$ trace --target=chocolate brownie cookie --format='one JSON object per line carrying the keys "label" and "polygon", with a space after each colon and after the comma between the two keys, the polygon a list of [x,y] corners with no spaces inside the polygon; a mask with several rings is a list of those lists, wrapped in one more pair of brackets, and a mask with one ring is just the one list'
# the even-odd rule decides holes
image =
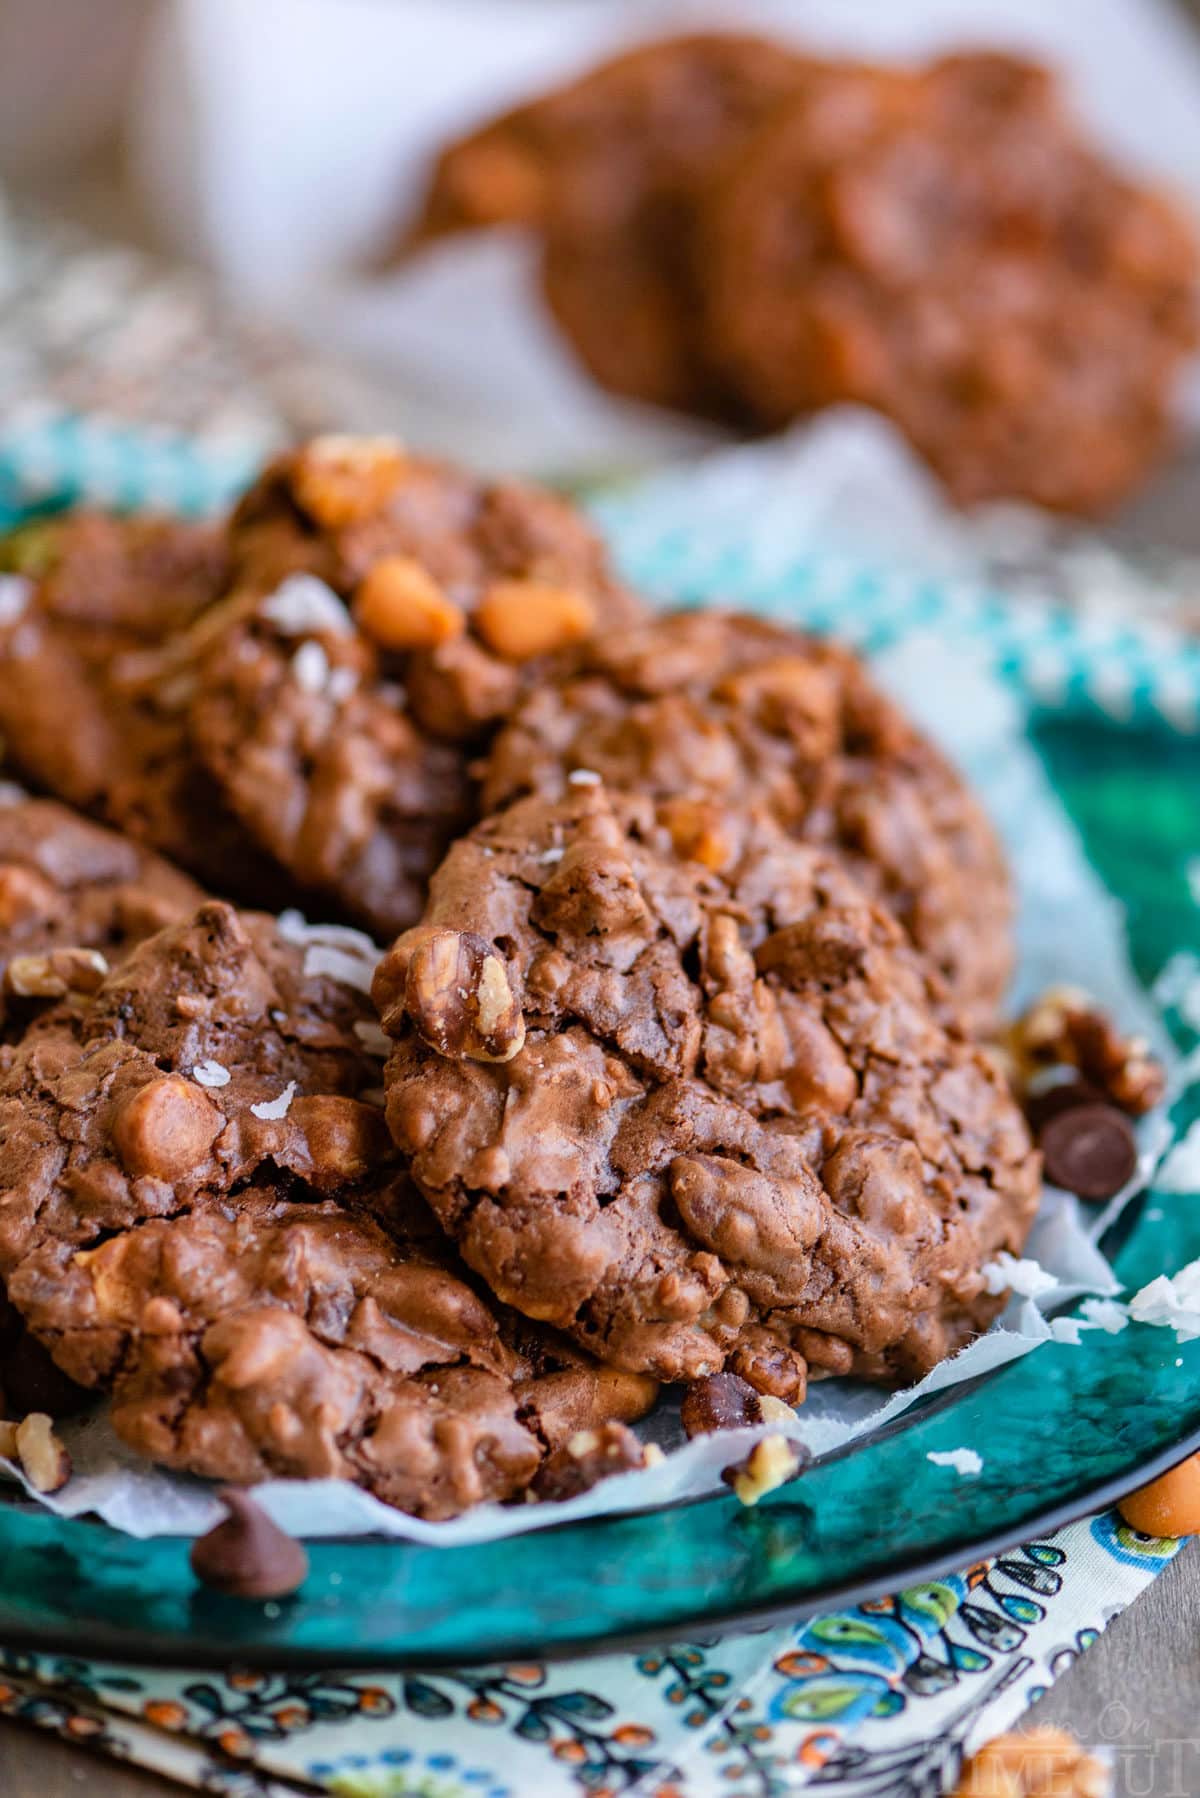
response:
{"label": "chocolate brownie cookie", "polygon": [[838,849],[869,893],[885,902],[945,975],[956,1000],[978,1023],[987,1021],[1005,986],[1011,963],[1009,888],[1001,851],[979,804],[941,755],[880,692],[852,652],[749,616],[715,611],[661,615],[630,631],[586,644],[557,680],[532,693],[495,741],[483,784],[488,811],[523,793],[561,794],[576,770],[598,774],[610,785],[671,802],[665,812],[682,851],[720,869],[728,852],[722,836],[727,813],[748,804],[765,804],[788,830],[807,841]]}
{"label": "chocolate brownie cookie", "polygon": [[1038,1165],[1024,1121],[992,1063],[940,1018],[942,985],[888,914],[869,902],[838,856],[793,841],[741,804],[714,818],[721,856],[689,860],[652,801],[583,784],[561,799],[530,798],[483,822],[454,848],[434,878],[426,916],[381,962],[373,987],[385,1028],[398,1042],[387,1069],[388,1121],[420,1187],[467,1260],[503,1300],[570,1333],[615,1366],[691,1381],[725,1365],[761,1390],[792,1401],[802,1395],[807,1367],[890,1380],[917,1377],[987,1324],[997,1309],[980,1269],[999,1249],[1019,1250],[1038,1204]]}
{"label": "chocolate brownie cookie", "polygon": [[550,310],[592,375],[607,388],[655,403],[720,415],[729,412],[731,398],[717,379],[703,337],[703,269],[696,266],[696,211],[709,181],[731,150],[793,90],[806,64],[797,54],[764,39],[737,34],[699,34],[643,45],[594,69],[569,86],[514,110],[443,150],[433,173],[423,212],[410,243],[496,223],[538,228],[543,242],[542,285]]}
{"label": "chocolate brownie cookie", "polygon": [[0,1042],[19,1036],[31,1012],[65,997],[71,991],[94,991],[113,964],[145,937],[193,912],[204,896],[187,877],[136,844],[94,824],[53,801],[26,797],[15,790],[0,793]]}
{"label": "chocolate brownie cookie", "polygon": [[150,517],[119,518],[83,512],[46,522],[15,540],[19,571],[0,578],[0,726],[10,764],[32,783],[126,831],[225,891],[253,896],[258,903],[285,904],[294,892],[224,806],[211,778],[190,751],[186,710],[193,676],[175,647],[213,607],[229,576],[223,536],[218,526]]}
{"label": "chocolate brownie cookie", "polygon": [[756,418],[770,427],[832,402],[853,401],[876,407],[895,421],[962,504],[1006,495],[1077,513],[1111,508],[1144,477],[1168,439],[1172,389],[1197,338],[1200,256],[1192,224],[1162,194],[1125,178],[1081,135],[1048,71],[1006,55],[953,56],[916,71],[814,66],[791,100],[755,132],[710,195],[703,253],[712,355]]}
{"label": "chocolate brownie cookie", "polygon": [[637,1417],[653,1399],[653,1383],[599,1370],[575,1349],[502,1314],[470,1287],[399,1166],[372,1089],[380,1074],[364,987],[371,963],[365,944],[346,931],[311,931],[213,903],[137,948],[92,994],[73,999],[30,1031],[0,1082],[0,1148],[7,1174],[0,1206],[0,1261],[12,1302],[61,1369],[85,1386],[112,1392],[114,1425],[129,1444],[162,1464],[237,1482],[279,1475],[354,1479],[390,1503],[433,1518],[523,1490],[562,1434],[611,1417]]}
{"label": "chocolate brownie cookie", "polygon": [[456,469],[411,457],[392,441],[330,438],[313,441],[274,464],[238,508],[230,541],[243,607],[200,668],[190,720],[197,748],[225,798],[255,839],[326,903],[386,937],[419,916],[428,874],[477,809],[467,763],[500,717],[539,677],[548,655],[592,630],[622,627],[641,614],[630,596],[614,583],[599,541],[574,509],[546,491],[509,482],[483,483]]}

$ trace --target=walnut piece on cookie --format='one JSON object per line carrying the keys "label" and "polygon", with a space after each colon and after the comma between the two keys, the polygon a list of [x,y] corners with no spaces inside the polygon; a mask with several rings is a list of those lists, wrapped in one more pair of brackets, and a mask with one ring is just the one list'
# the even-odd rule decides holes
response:
{"label": "walnut piece on cookie", "polygon": [[962,778],[880,690],[851,651],[751,616],[703,611],[660,615],[629,631],[598,636],[530,694],[498,735],[484,770],[485,811],[532,792],[559,796],[579,769],[599,775],[609,787],[659,799],[679,855],[719,871],[733,849],[721,822],[746,805],[765,805],[795,837],[839,851],[871,895],[886,904],[945,976],[953,998],[978,1023],[989,1022],[1011,970],[1011,898],[1003,857],[992,828]]}
{"label": "walnut piece on cookie", "polygon": [[[380,962],[373,995],[396,1048],[385,1072],[389,1124],[430,1204],[468,1262],[503,1301],[570,1334],[615,1366],[693,1382],[726,1368],[759,1392],[792,1405],[802,1397],[808,1367],[894,1381],[917,1376],[986,1325],[997,1309],[980,1269],[998,1250],[1022,1243],[1038,1201],[1037,1164],[1023,1119],[990,1062],[942,1016],[940,981],[834,855],[789,840],[768,817],[730,811],[722,820],[731,855],[721,872],[682,857],[653,803],[591,784],[517,802],[458,843],[434,878],[425,919]],[[525,1040],[508,1059],[482,1059],[410,1011],[413,946],[446,931],[489,945],[523,1011]]]}
{"label": "walnut piece on cookie", "polygon": [[0,1072],[0,1145],[8,1175],[0,1203],[0,1266],[12,1305],[61,1369],[82,1386],[111,1393],[113,1423],[125,1442],[160,1464],[243,1485],[275,1475],[352,1479],[386,1502],[431,1518],[525,1491],[547,1455],[570,1433],[640,1416],[654,1399],[654,1381],[597,1368],[574,1346],[507,1313],[472,1285],[403,1172],[372,1091],[380,1075],[361,1028],[370,1017],[357,966],[346,982],[311,934],[213,902],[139,946],[90,993],[73,994],[31,1028]]}

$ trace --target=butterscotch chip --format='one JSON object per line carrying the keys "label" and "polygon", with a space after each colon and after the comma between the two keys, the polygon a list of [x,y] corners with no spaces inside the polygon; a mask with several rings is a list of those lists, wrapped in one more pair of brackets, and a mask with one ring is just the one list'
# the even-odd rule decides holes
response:
{"label": "butterscotch chip", "polygon": [[297,502],[321,527],[338,528],[363,520],[384,507],[403,479],[407,457],[403,448],[394,438],[327,435],[313,439],[297,453],[292,474],[292,488]]}
{"label": "butterscotch chip", "polygon": [[[941,983],[892,918],[868,899],[839,856],[789,839],[767,815],[743,808],[721,814],[732,856],[719,872],[681,855],[652,799],[566,782],[563,797],[522,799],[460,839],[433,880],[425,919],[381,960],[373,988],[384,1026],[397,1043],[385,1073],[388,1122],[436,1216],[496,1295],[623,1368],[688,1383],[727,1371],[765,1398],[794,1405],[803,1398],[810,1347],[820,1367],[893,1382],[918,1377],[990,1322],[999,1302],[980,1270],[1003,1246],[1016,1253],[1037,1208],[1039,1164],[1006,1083],[945,1014]],[[471,1042],[476,970],[502,947],[504,1039],[479,1060]]]}
{"label": "butterscotch chip", "polygon": [[224,1126],[225,1116],[195,1087],[177,1075],[149,1081],[137,1090],[118,1110],[111,1129],[114,1146],[126,1171],[135,1176],[145,1175],[166,1181],[192,1173],[206,1156],[214,1140]]}
{"label": "butterscotch chip", "polygon": [[354,617],[366,634],[383,648],[399,651],[431,649],[463,632],[466,620],[461,609],[450,601],[438,585],[412,556],[385,556],[368,570],[357,590],[354,602]]}
{"label": "butterscotch chip", "polygon": [[551,586],[534,580],[497,582],[490,586],[481,599],[475,615],[476,628],[489,647],[508,660],[524,661],[569,647],[589,635],[596,623],[596,609],[588,595],[569,588]]}

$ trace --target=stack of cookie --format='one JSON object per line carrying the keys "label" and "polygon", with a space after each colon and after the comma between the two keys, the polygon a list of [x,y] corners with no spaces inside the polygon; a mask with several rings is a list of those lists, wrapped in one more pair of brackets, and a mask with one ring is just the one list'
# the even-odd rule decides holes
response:
{"label": "stack of cookie", "polygon": [[8,1416],[108,1393],[118,1433],[152,1461],[243,1484],[275,1476],[344,1478],[421,1517],[446,1518],[481,1500],[560,1496],[645,1456],[631,1429],[665,1382],[686,1382],[696,1428],[799,1404],[813,1376],[909,1382],[986,1327],[1000,1306],[981,1269],[1001,1251],[1019,1252],[1038,1201],[1038,1159],[1011,1091],[980,1044],[995,1016],[1011,958],[1007,878],[990,826],[957,775],[844,649],[730,613],[651,615],[617,581],[585,520],[552,494],[512,483],[485,484],[380,440],[312,441],[274,463],[228,519],[215,525],[73,516],[16,535],[0,580],[0,721],[14,782],[0,804],[0,1269],[9,1305],[0,1368]]}
{"label": "stack of cookie", "polygon": [[646,44],[478,128],[442,151],[403,253],[454,233],[504,225],[535,236],[542,296],[553,319],[594,379],[616,393],[761,431],[840,401],[872,406],[893,420],[960,503],[1006,496],[1077,513],[1111,508],[1140,482],[1168,442],[1174,394],[1198,337],[1200,258],[1193,224],[1168,197],[1118,169],[1076,123],[1050,70],[1004,52],[951,55],[911,68],[817,59],[763,38],[708,33]]}

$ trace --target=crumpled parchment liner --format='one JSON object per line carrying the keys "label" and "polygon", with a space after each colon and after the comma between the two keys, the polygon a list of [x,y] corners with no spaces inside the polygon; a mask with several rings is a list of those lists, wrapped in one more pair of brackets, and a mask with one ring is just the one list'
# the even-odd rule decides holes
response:
{"label": "crumpled parchment liner", "polygon": [[[1005,839],[1019,893],[1019,967],[1013,1002],[1020,1004],[1049,984],[1065,982],[1088,988],[1126,1030],[1146,1034],[1162,1054],[1177,1084],[1185,1074],[1157,1012],[1131,971],[1125,951],[1120,909],[1098,880],[1024,733],[1018,700],[960,649],[950,650],[933,638],[912,637],[875,664],[880,679],[938,739],[976,786]],[[1015,1295],[997,1326],[913,1387],[890,1396],[860,1382],[839,1379],[815,1383],[790,1432],[820,1456],[891,1421],[928,1395],[985,1373],[1031,1351],[1052,1335],[1044,1314],[1086,1294],[1113,1295],[1119,1287],[1097,1241],[1171,1146],[1172,1133],[1161,1113],[1142,1122],[1140,1168],[1128,1187],[1098,1213],[1067,1194],[1048,1190],[1025,1254],[1055,1276],[1059,1284],[1037,1301]],[[432,1524],[412,1519],[342,1481],[271,1481],[256,1488],[256,1497],[283,1528],[310,1537],[374,1533],[446,1546],[483,1542],[584,1517],[662,1506],[716,1490],[722,1469],[739,1460],[768,1428],[726,1432],[684,1443],[675,1399],[667,1397],[640,1431],[665,1449],[667,1458],[652,1469],[621,1475],[564,1504],[483,1506],[452,1522]],[[91,1512],[133,1536],[203,1533],[223,1512],[207,1483],[158,1471],[130,1455],[101,1414],[62,1429],[77,1469],[67,1488],[42,1502],[65,1517]]]}

